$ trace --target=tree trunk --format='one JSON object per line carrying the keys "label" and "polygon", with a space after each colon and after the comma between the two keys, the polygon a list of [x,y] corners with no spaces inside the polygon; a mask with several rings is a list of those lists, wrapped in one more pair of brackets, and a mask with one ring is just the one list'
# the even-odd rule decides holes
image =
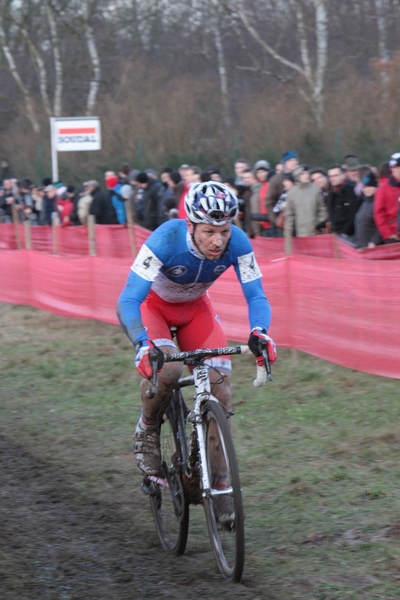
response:
{"label": "tree trunk", "polygon": [[217,60],[220,84],[223,115],[223,119],[226,130],[231,130],[231,124],[228,89],[228,83],[225,59],[225,56],[220,28],[217,24],[214,31],[215,46],[217,51]]}
{"label": "tree trunk", "polygon": [[20,76],[13,56],[7,42],[2,20],[0,22],[0,42],[12,76],[14,79],[24,98],[25,108],[25,113],[32,126],[34,132],[39,134],[40,128],[39,122],[36,117],[34,105],[31,94],[28,89],[24,84]]}
{"label": "tree trunk", "polygon": [[49,1],[46,1],[46,11],[49,24],[52,43],[52,47],[54,59],[55,73],[55,86],[53,108],[53,113],[56,118],[62,115],[62,103],[63,81],[63,68],[57,32],[56,21],[54,15],[54,11]]}
{"label": "tree trunk", "polygon": [[89,7],[88,4],[84,11],[85,33],[88,51],[91,61],[93,69],[92,74],[92,79],[90,85],[86,109],[86,115],[90,116],[95,106],[100,84],[101,71],[100,64],[100,60],[92,27],[90,23],[90,16]]}

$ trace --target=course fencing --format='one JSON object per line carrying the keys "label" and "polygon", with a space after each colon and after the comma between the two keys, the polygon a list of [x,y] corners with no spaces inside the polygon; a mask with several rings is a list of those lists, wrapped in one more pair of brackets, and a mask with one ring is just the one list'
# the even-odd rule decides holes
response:
{"label": "course fencing", "polygon": [[[29,231],[21,224],[9,224],[0,224],[0,250],[30,249],[40,252],[64,255],[86,256],[92,253],[100,257],[131,258],[149,235],[149,231],[137,225],[130,226],[118,225],[95,225],[92,233],[95,251],[91,253],[90,246],[90,228],[86,226],[75,226],[63,228],[59,226],[39,226],[29,227]],[[373,249],[360,251],[336,236],[329,234],[292,239],[292,253],[296,255],[306,255],[324,258],[337,258],[355,260],[400,260],[400,244],[379,246]],[[264,238],[258,237],[251,241],[257,256],[268,256],[278,253],[284,253],[284,238]]]}
{"label": "course fencing", "polygon": [[[273,309],[273,320],[270,333],[279,346],[292,347],[346,367],[383,376],[400,378],[400,261],[333,260],[329,258],[301,255],[288,256],[278,252],[266,252],[261,240],[256,239],[254,244],[259,264],[264,276],[263,282],[265,290]],[[116,324],[115,306],[128,274],[133,257],[71,256],[52,255],[32,250],[3,250],[0,254],[0,302],[29,305],[61,315],[80,318],[91,318]],[[210,296],[230,340],[246,342],[248,338],[247,308],[233,269],[229,270],[210,288]],[[114,235],[104,229],[107,240],[102,242],[102,248],[113,248]],[[335,254],[334,242],[326,235],[320,251],[328,253],[330,243]],[[277,248],[281,240],[273,240],[268,249]],[[137,242],[148,233],[138,231]]]}

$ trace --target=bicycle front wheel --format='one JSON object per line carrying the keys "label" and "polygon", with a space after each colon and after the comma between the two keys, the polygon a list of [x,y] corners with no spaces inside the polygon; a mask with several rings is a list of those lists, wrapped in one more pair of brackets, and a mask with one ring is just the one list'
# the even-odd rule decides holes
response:
{"label": "bicycle front wheel", "polygon": [[201,466],[207,469],[210,483],[210,491],[204,490],[205,496],[203,500],[210,539],[212,547],[219,569],[226,579],[240,582],[243,572],[245,548],[244,537],[244,517],[239,474],[236,456],[226,414],[218,402],[211,400],[204,405],[202,424],[204,435],[206,459],[206,464]]}
{"label": "bicycle front wheel", "polygon": [[173,551],[178,555],[183,554],[187,543],[189,520],[189,508],[185,499],[182,483],[182,476],[187,456],[187,442],[185,436],[185,404],[180,391],[174,390],[171,401],[162,418],[160,428],[160,441],[162,460],[161,475],[160,479],[152,484],[153,489],[150,495],[150,501],[156,528],[158,536],[162,545],[165,549]]}

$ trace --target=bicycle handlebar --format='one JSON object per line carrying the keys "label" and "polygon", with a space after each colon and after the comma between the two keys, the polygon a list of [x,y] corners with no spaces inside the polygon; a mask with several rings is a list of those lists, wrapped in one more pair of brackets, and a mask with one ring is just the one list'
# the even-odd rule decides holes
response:
{"label": "bicycle handlebar", "polygon": [[[192,351],[178,352],[164,355],[165,362],[183,362],[186,364],[195,364],[195,361],[199,361],[208,357],[241,354],[253,354],[247,345],[238,345],[240,346],[209,349],[200,349]],[[260,340],[260,350],[264,359],[264,366],[257,366],[257,370],[256,377],[253,382],[254,387],[262,387],[266,382],[266,380],[272,381],[271,365],[266,347],[266,342]],[[153,398],[157,391],[158,350],[150,349],[149,356],[152,367],[151,389],[147,393],[148,398]]]}

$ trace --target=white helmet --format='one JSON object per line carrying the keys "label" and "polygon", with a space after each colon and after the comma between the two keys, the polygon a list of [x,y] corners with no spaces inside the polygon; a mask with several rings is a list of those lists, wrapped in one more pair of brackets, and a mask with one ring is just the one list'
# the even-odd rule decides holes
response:
{"label": "white helmet", "polygon": [[185,209],[189,220],[194,223],[203,223],[211,225],[220,226],[232,221],[236,216],[238,212],[238,200],[227,185],[212,181],[192,185],[189,189],[185,198]]}

